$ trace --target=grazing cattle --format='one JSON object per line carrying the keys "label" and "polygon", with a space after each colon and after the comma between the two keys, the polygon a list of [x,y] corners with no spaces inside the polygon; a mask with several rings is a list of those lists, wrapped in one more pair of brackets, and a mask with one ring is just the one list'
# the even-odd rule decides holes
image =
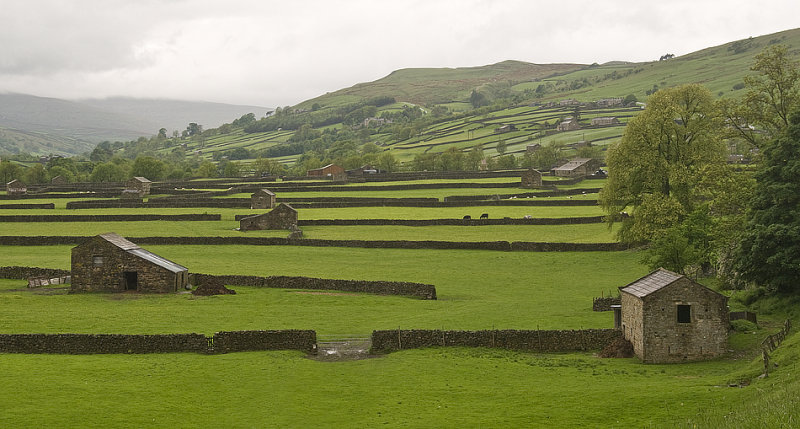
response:
{"label": "grazing cattle", "polygon": [[470,215],[466,215],[462,218],[465,220],[470,220],[471,218],[471,216]]}
{"label": "grazing cattle", "polygon": [[488,219],[488,213],[484,213],[480,215],[480,219]]}
{"label": "grazing cattle", "polygon": [[532,219],[532,216],[530,215],[526,215],[525,214],[524,219]]}

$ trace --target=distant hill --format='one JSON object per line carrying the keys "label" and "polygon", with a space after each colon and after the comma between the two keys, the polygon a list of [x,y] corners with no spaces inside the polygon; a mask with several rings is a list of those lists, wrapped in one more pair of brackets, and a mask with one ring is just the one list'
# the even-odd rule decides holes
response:
{"label": "distant hill", "polygon": [[77,154],[91,149],[97,143],[105,140],[114,141],[127,141],[156,134],[161,127],[166,128],[170,134],[174,130],[182,131],[191,121],[200,124],[205,128],[213,128],[251,112],[261,117],[271,108],[213,103],[150,99],[117,98],[73,101],[20,94],[0,94],[0,153],[30,152],[36,154]]}
{"label": "distant hill", "polygon": [[381,79],[367,83],[361,83],[349,88],[342,89],[301,103],[297,107],[308,108],[316,103],[326,106],[341,104],[379,96],[391,96],[399,100],[423,105],[444,104],[468,98],[472,90],[481,86],[494,84],[503,85],[535,80],[579,70],[587,66],[578,64],[535,64],[511,60],[485,66],[457,68],[412,68],[398,70]]}

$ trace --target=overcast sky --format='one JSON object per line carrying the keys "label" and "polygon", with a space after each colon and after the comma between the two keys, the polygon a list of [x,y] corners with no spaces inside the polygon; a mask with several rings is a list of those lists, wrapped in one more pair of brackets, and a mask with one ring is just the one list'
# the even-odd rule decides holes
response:
{"label": "overcast sky", "polygon": [[736,40],[800,27],[800,0],[572,0],[560,1],[520,0],[280,0],[0,0],[0,92],[14,92],[61,98],[93,98],[119,95],[146,98],[168,98],[266,106],[289,105],[361,82],[377,80],[396,69],[418,67],[464,67],[490,64],[510,59],[536,63],[601,63],[613,60],[648,61],[668,52],[678,55]]}

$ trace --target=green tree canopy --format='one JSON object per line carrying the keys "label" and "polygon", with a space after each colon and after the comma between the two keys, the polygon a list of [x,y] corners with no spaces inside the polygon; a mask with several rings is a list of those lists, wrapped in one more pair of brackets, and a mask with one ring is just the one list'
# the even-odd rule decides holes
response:
{"label": "green tree canopy", "polygon": [[747,217],[748,221],[740,244],[736,267],[742,279],[760,284],[782,292],[795,292],[800,290],[800,204],[800,111],[796,111],[790,118],[790,124],[777,138],[763,146],[763,165],[756,175],[755,191]]}
{"label": "green tree canopy", "polygon": [[163,162],[153,157],[147,156],[140,156],[135,159],[130,173],[131,177],[144,177],[153,180],[160,180],[164,178],[166,167]]}
{"label": "green tree canopy", "polygon": [[[634,216],[624,221],[619,236],[625,242],[649,241],[663,234],[665,230],[692,210],[697,198],[695,187],[700,177],[701,170],[709,164],[724,163],[725,147],[721,140],[721,121],[710,92],[700,85],[691,84],[658,91],[649,98],[647,107],[640,115],[630,120],[620,142],[609,149],[606,159],[609,170],[609,180],[600,195],[600,203],[606,212],[613,215],[629,208],[634,209]],[[669,212],[672,222],[662,217]]]}

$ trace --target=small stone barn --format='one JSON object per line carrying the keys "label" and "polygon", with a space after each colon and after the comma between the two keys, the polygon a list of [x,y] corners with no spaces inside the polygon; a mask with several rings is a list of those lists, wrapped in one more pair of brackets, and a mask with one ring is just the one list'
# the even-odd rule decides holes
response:
{"label": "small stone barn", "polygon": [[288,229],[293,225],[297,225],[298,216],[297,211],[287,204],[280,203],[271,211],[263,214],[245,217],[240,220],[240,231],[259,230],[273,230]]}
{"label": "small stone barn", "polygon": [[251,209],[271,209],[275,207],[276,199],[276,195],[271,191],[267,189],[259,189],[251,195]]}
{"label": "small stone barn", "polygon": [[25,195],[27,192],[27,185],[23,182],[19,180],[15,179],[6,184],[7,195]]}
{"label": "small stone barn", "polygon": [[579,125],[578,121],[571,117],[566,117],[562,122],[557,125],[557,131],[570,131],[580,129],[580,125]]}
{"label": "small stone barn", "polygon": [[542,186],[542,174],[538,170],[532,169],[528,169],[522,173],[521,178],[521,188],[538,188]]}
{"label": "small stone barn", "polygon": [[65,177],[61,175],[57,175],[51,179],[51,184],[58,185],[63,185],[68,183],[67,179]]}
{"label": "small stone barn", "polygon": [[581,177],[593,174],[600,166],[600,162],[596,160],[588,158],[576,158],[563,165],[552,170],[553,176],[574,178]]}
{"label": "small stone barn", "polygon": [[323,167],[316,169],[312,169],[307,171],[307,176],[312,177],[330,178],[331,179],[336,180],[344,178],[346,174],[344,168],[334,164],[330,164]]}
{"label": "small stone barn", "polygon": [[125,188],[128,190],[135,190],[139,191],[140,196],[144,196],[149,194],[150,192],[151,181],[143,177],[134,177],[125,183]]}
{"label": "small stone barn", "polygon": [[661,268],[621,288],[621,328],[624,337],[632,343],[636,355],[645,363],[671,363],[714,358],[726,353],[729,325],[729,312],[727,306],[727,297],[703,286],[682,275]]}
{"label": "small stone barn", "polygon": [[188,270],[184,267],[141,248],[137,245],[114,233],[106,233],[94,237],[72,249],[71,256],[71,292],[118,292],[131,291],[161,293],[175,292],[185,288],[188,283]]}

